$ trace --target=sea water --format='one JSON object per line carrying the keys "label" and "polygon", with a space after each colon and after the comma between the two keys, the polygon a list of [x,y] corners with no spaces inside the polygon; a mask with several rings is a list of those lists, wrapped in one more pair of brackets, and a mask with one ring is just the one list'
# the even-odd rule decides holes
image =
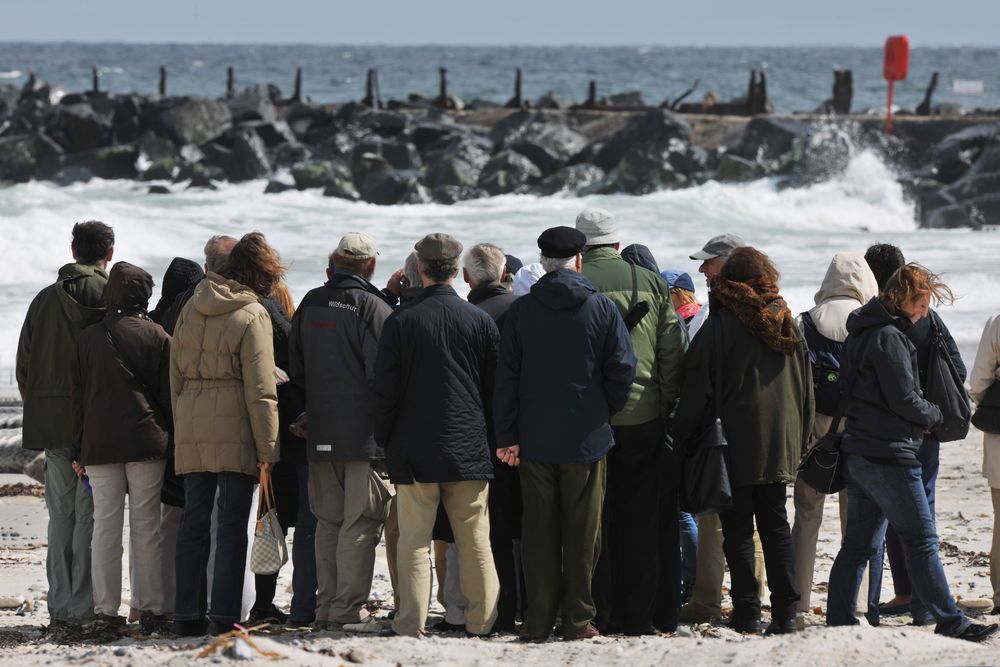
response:
{"label": "sea water", "polygon": [[802,189],[779,189],[771,179],[745,184],[707,183],[698,187],[639,196],[547,197],[508,195],[452,205],[427,204],[387,207],[323,197],[318,190],[263,195],[264,181],[220,186],[219,191],[181,190],[169,195],[147,195],[146,186],[126,181],[94,181],[63,188],[39,181],[0,189],[0,247],[5,269],[0,274],[0,383],[9,383],[20,328],[30,301],[39,290],[53,281],[59,266],[70,261],[70,234],[72,223],[96,218],[114,226],[116,236],[115,260],[125,260],[147,269],[159,284],[169,260],[178,255],[203,263],[203,243],[214,234],[238,236],[255,229],[263,232],[289,265],[288,282],[296,299],[324,281],[328,254],[346,231],[363,230],[378,239],[380,253],[374,282],[382,287],[422,235],[433,232],[451,233],[467,246],[479,242],[494,242],[526,262],[537,261],[536,237],[548,226],[570,225],[585,206],[604,206],[617,217],[622,244],[643,243],[651,249],[662,268],[678,268],[690,272],[703,300],[707,293],[696,262],[688,259],[711,235],[735,232],[773,258],[781,273],[781,290],[795,313],[809,309],[832,256],[839,251],[863,252],[873,242],[899,244],[908,260],[920,262],[943,275],[959,297],[955,305],[939,309],[970,365],[986,319],[1000,311],[1000,234],[965,230],[917,230],[913,210],[893,172],[873,151],[860,150],[853,156],[844,172],[830,180]]}

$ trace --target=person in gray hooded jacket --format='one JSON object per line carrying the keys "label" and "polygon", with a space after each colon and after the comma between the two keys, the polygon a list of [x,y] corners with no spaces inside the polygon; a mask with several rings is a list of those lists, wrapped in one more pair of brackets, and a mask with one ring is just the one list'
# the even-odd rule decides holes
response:
{"label": "person in gray hooded jacket", "polygon": [[368,281],[376,270],[376,242],[366,234],[355,232],[345,235],[332,255],[326,284],[308,292],[293,317],[290,341],[290,378],[305,389],[310,506],[317,520],[315,543],[318,590],[315,623],[319,629],[347,624],[346,630],[373,633],[381,628],[365,608],[372,581],[376,547],[384,514],[384,487],[371,466],[385,456],[373,437],[374,417],[373,383],[376,354],[384,323],[392,311],[381,292]]}

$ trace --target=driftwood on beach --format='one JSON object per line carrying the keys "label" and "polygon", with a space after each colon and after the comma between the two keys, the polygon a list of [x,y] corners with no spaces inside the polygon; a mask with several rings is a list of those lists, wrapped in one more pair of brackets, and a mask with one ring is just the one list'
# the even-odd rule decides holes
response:
{"label": "driftwood on beach", "polygon": [[838,74],[826,114],[769,115],[764,73],[752,73],[745,100],[711,104],[712,113],[675,113],[707,109],[682,102],[697,86],[661,106],[647,107],[640,92],[598,98],[595,81],[586,102],[575,106],[551,93],[531,103],[523,98],[517,76],[513,96],[505,105],[481,102],[464,105],[448,92],[447,71],[441,70],[438,95],[429,99],[413,94],[406,102],[380,100],[377,72],[369,71],[364,100],[338,105],[315,105],[302,95],[302,74],[297,71],[295,93],[286,98],[274,84],[235,89],[228,71],[226,95],[218,99],[166,96],[167,72],[160,71],[160,95],[117,95],[100,90],[99,76],[88,93],[67,94],[33,77],[24,87],[0,86],[0,184],[42,179],[65,185],[97,177],[151,181],[150,192],[167,194],[179,187],[214,188],[216,183],[268,179],[266,193],[320,187],[325,195],[383,205],[432,202],[446,203],[511,193],[556,194],[646,193],[701,184],[709,180],[738,183],[771,176],[782,187],[803,187],[838,175],[859,148],[874,149],[899,170],[903,183],[917,203],[921,225],[937,227],[1000,225],[1000,118],[899,116],[895,136],[885,136],[880,117],[838,113],[850,107],[850,73]]}

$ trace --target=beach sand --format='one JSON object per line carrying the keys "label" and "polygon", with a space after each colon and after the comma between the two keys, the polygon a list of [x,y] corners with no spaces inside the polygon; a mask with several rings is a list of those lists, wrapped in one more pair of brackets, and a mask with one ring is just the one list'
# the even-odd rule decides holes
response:
{"label": "beach sand", "polygon": [[[506,663],[524,665],[561,664],[586,665],[649,665],[669,663],[694,667],[702,665],[877,665],[1000,665],[1000,632],[982,646],[934,635],[932,627],[910,627],[908,616],[884,619],[881,627],[826,628],[822,614],[808,615],[806,632],[794,636],[767,638],[741,636],[719,625],[682,626],[675,636],[635,638],[603,637],[587,642],[564,643],[555,639],[544,645],[520,645],[512,636],[482,641],[437,635],[423,639],[359,637],[335,633],[276,632],[252,634],[258,647],[284,657],[280,664],[453,665]],[[200,660],[196,655],[212,641],[207,638],[137,641],[126,637],[110,644],[59,645],[47,640],[41,628],[49,623],[45,602],[46,517],[43,499],[29,496],[0,497],[0,595],[28,598],[34,609],[18,616],[14,609],[0,610],[0,665],[56,664],[145,665],[184,665],[234,660],[222,651]],[[992,520],[989,488],[981,475],[981,435],[975,432],[968,440],[942,445],[937,510],[942,557],[952,591],[961,600],[991,598],[988,557]],[[813,606],[825,609],[827,579],[840,540],[837,501],[832,497],[827,504],[814,581]],[[379,607],[392,606],[384,549],[380,546],[372,597]],[[291,570],[290,563],[281,572],[276,603],[287,610]],[[0,488],[13,483],[29,483],[28,477],[0,474]],[[274,660],[248,650],[254,656],[243,664],[275,664]],[[891,598],[891,577],[886,566],[883,600]],[[128,581],[124,581],[122,614],[127,612]],[[1000,621],[994,614],[980,620]],[[431,614],[442,612],[435,604]]]}

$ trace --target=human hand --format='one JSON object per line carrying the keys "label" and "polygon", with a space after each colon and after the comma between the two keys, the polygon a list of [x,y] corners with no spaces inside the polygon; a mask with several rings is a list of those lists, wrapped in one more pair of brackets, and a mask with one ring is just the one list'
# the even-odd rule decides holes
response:
{"label": "human hand", "polygon": [[303,439],[307,437],[307,415],[304,411],[296,420],[289,425],[289,431],[295,436]]}
{"label": "human hand", "polygon": [[71,465],[78,478],[82,481],[86,475],[86,471],[85,467],[81,465],[78,461],[73,461]]}
{"label": "human hand", "polygon": [[508,447],[497,449],[497,458],[512,467],[516,467],[519,465],[520,461],[519,453],[520,449],[518,444],[515,444]]}
{"label": "human hand", "polygon": [[404,270],[400,268],[391,275],[387,283],[386,288],[389,292],[398,297],[401,293],[403,287],[407,286],[407,281],[404,274]]}
{"label": "human hand", "polygon": [[258,461],[258,467],[261,472],[270,472],[272,468],[271,462],[263,461]]}

